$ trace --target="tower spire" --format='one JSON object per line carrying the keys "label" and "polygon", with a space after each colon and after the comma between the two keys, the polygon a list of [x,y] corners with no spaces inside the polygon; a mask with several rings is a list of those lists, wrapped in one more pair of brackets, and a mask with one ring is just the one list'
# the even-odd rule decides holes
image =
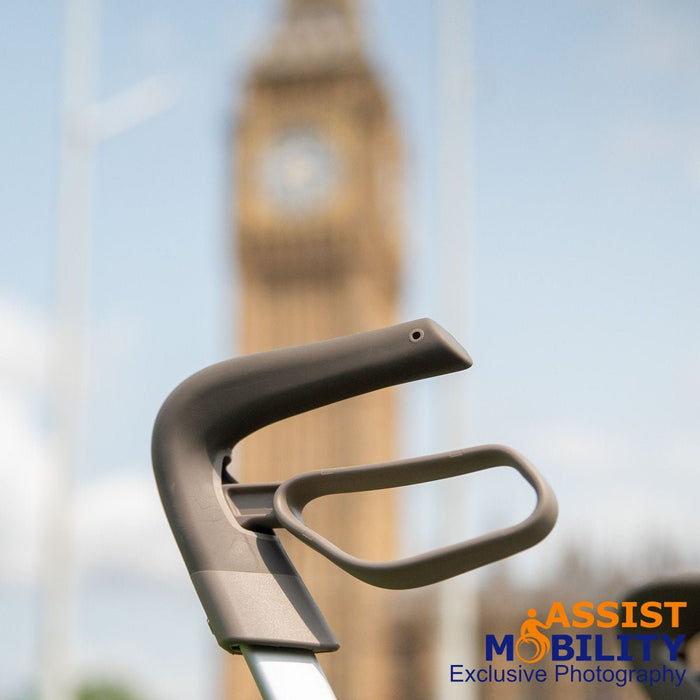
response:
{"label": "tower spire", "polygon": [[356,6],[354,0],[287,0],[287,12],[292,15],[297,15],[301,13],[314,12],[325,12],[329,11],[338,12],[345,15],[349,18],[354,18],[356,15]]}
{"label": "tower spire", "polygon": [[[249,78],[237,122],[235,230],[241,275],[240,312],[240,349],[247,353],[310,342],[384,326],[395,323],[399,249],[400,164],[398,136],[384,93],[365,56],[354,4],[348,0],[286,0],[278,27]],[[245,440],[231,465],[240,481],[278,481],[309,468],[388,461],[394,457],[396,418],[393,393],[382,392],[283,421]],[[284,545],[343,647],[342,655],[326,655],[320,660],[339,698],[390,698],[398,669],[392,650],[394,646],[391,609],[384,592],[354,581],[299,543],[290,541]],[[320,501],[309,514],[318,530],[347,551],[360,552],[371,558],[389,560],[396,557],[393,494],[366,492],[338,502]],[[260,697],[250,683],[248,670],[232,657],[228,677],[229,697],[244,700]]]}
{"label": "tower spire", "polygon": [[282,21],[270,46],[257,63],[254,73],[258,79],[280,79],[347,70],[366,65],[355,3],[351,0],[287,0]]}

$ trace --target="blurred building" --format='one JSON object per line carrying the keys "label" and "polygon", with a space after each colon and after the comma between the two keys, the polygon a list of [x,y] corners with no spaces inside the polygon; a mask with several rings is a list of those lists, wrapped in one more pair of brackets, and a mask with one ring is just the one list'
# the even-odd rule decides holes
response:
{"label": "blurred building", "polygon": [[[485,655],[485,634],[517,634],[529,608],[534,608],[542,613],[548,609],[554,601],[561,601],[569,611],[578,600],[620,600],[630,585],[617,571],[602,572],[575,546],[571,545],[563,554],[561,563],[550,579],[539,583],[534,587],[524,586],[508,576],[493,575],[479,594],[480,621],[478,637],[481,643],[479,658],[483,666]],[[615,683],[555,681],[555,663],[548,656],[530,667],[547,671],[547,681],[543,683],[482,683],[479,689],[480,700],[643,700],[647,697],[640,685],[633,681],[622,686]],[[622,661],[597,661],[593,659],[572,661],[578,672],[593,671],[597,668],[616,670],[630,668]],[[592,632],[605,634],[603,648],[606,654],[618,653],[620,649],[616,635],[620,630],[595,628]],[[499,669],[517,668],[518,663],[496,658],[492,665]],[[579,634],[592,630],[573,630]]]}
{"label": "blurred building", "polygon": [[[400,223],[401,161],[397,133],[384,93],[363,49],[357,12],[352,0],[285,0],[277,27],[250,70],[234,132],[235,182],[232,193],[234,251],[240,271],[240,350],[247,353],[309,342],[394,324],[401,248]],[[427,700],[435,696],[433,678],[440,626],[437,588],[431,587],[401,599],[411,604],[409,614],[397,615],[397,592],[383,591],[357,581],[308,548],[281,533],[286,549],[341,644],[340,651],[318,657],[338,697],[347,700]],[[339,403],[268,427],[243,441],[234,455],[235,474],[242,481],[276,481],[309,469],[376,462],[394,458],[395,406],[391,390]],[[529,607],[545,609],[555,600],[614,599],[628,584],[582,564],[575,551],[557,574],[538,588],[525,588],[509,578],[489,578],[478,595],[478,622],[463,634],[474,634],[481,646],[473,663],[484,666],[484,635],[517,633]],[[345,550],[371,560],[396,557],[395,504],[386,493],[330,497],[305,509],[305,521]],[[483,683],[471,690],[483,700],[642,700],[644,693],[638,685],[548,683]],[[227,657],[224,694],[232,700],[260,698],[242,657]],[[552,663],[545,660],[537,664],[552,676]],[[468,697],[469,688],[456,688],[455,696]],[[605,646],[616,644],[612,630]],[[505,668],[505,661],[495,660],[494,667]]]}
{"label": "blurred building", "polygon": [[[631,681],[623,685],[613,682],[571,682],[568,678],[556,681],[556,665],[549,655],[531,666],[496,655],[492,661],[486,661],[486,634],[495,634],[499,640],[506,634],[518,634],[528,610],[533,607],[541,613],[548,610],[554,601],[561,601],[568,611],[578,600],[607,601],[621,600],[630,588],[629,573],[610,567],[604,571],[576,546],[570,545],[563,553],[560,565],[547,580],[528,587],[508,573],[508,567],[500,564],[488,569],[477,597],[478,619],[475,632],[479,645],[473,667],[482,669],[493,666],[496,675],[523,667],[528,671],[545,670],[548,677],[545,682],[502,682],[455,683],[449,698],[466,697],[469,689],[481,700],[649,700],[641,685]],[[439,625],[435,588],[426,588],[416,597],[412,609],[400,622],[401,650],[412,662],[405,665],[396,697],[405,700],[443,700],[435,697],[429,680],[431,663],[430,658],[437,642],[435,635]],[[630,668],[624,661],[597,661],[592,659],[570,661],[579,672],[595,673],[595,668],[618,670]],[[617,628],[607,629],[595,628],[594,632],[605,635],[602,647],[606,655],[620,652]],[[455,654],[451,661],[457,664],[465,662]],[[664,555],[656,552],[656,560],[662,560]],[[642,581],[650,575],[637,573]],[[697,662],[693,661],[690,668],[698,668]],[[458,673],[456,677],[464,679],[467,675]],[[594,651],[592,641],[588,650]],[[587,633],[580,629],[574,633]]]}
{"label": "blurred building", "polygon": [[[242,282],[240,299],[241,351],[247,353],[300,344],[394,324],[400,241],[400,160],[396,130],[382,89],[363,51],[355,6],[348,0],[287,0],[278,27],[250,71],[235,131],[235,246]],[[394,457],[395,409],[392,391],[387,390],[321,409],[269,427],[246,440],[234,456],[238,476],[242,482],[279,480],[306,469],[385,461]],[[339,698],[395,698],[396,664],[389,592],[360,583],[299,542],[283,538],[288,552],[340,642],[341,651],[319,657]],[[371,559],[395,558],[395,507],[389,494],[374,494],[332,497],[308,507],[304,519],[347,552]],[[226,697],[242,700],[259,697],[241,657],[229,660],[226,677]]]}

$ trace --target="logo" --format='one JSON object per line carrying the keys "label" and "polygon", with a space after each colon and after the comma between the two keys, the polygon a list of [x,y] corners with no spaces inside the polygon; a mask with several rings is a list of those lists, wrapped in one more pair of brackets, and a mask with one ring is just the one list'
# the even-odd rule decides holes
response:
{"label": "logo", "polygon": [[526,663],[535,663],[541,660],[550,649],[551,645],[550,640],[543,634],[539,630],[539,628],[548,629],[548,625],[539,621],[536,617],[537,611],[533,608],[528,610],[528,619],[521,624],[520,635],[515,646],[515,652],[520,660]]}
{"label": "logo", "polygon": [[[517,636],[513,634],[486,634],[484,641],[485,667],[470,668],[454,663],[450,668],[450,682],[540,683],[550,680],[560,683],[615,683],[619,688],[635,681],[652,686],[662,684],[680,688],[687,670],[675,664],[653,663],[664,658],[672,662],[677,661],[685,636],[678,632],[681,616],[689,604],[685,601],[605,602],[579,601],[568,607],[556,600],[543,615],[535,607],[528,609]],[[634,660],[647,662],[640,668],[631,668],[628,663]]]}

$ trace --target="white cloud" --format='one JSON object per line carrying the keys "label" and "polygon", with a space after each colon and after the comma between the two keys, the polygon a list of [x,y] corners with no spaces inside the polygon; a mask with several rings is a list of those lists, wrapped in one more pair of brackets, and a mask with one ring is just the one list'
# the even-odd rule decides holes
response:
{"label": "white cloud", "polygon": [[35,575],[39,563],[40,529],[39,523],[44,501],[47,495],[42,487],[41,475],[49,466],[48,451],[44,437],[39,431],[26,405],[14,395],[0,394],[0,580],[15,582],[29,582]]}
{"label": "white cloud", "polygon": [[99,394],[105,384],[111,382],[116,374],[115,369],[133,353],[137,344],[137,332],[133,319],[123,313],[116,313],[102,320],[97,324],[88,340],[89,348],[86,354],[87,368],[86,376],[87,382],[88,400],[99,400]]}
{"label": "white cloud", "polygon": [[553,478],[561,482],[562,486],[581,485],[593,485],[600,481],[618,478],[623,479],[630,463],[637,458],[638,447],[617,433],[592,423],[577,423],[567,422],[534,427],[519,436],[518,443],[526,454],[531,455],[538,465],[548,465]]}
{"label": "white cloud", "polygon": [[185,569],[170,531],[158,495],[154,479],[150,469],[129,469],[106,475],[81,485],[77,495],[75,526],[78,553],[82,572],[116,573],[120,575],[186,581]]}
{"label": "white cloud", "polygon": [[12,395],[14,399],[24,402],[37,390],[41,387],[45,380],[48,342],[47,325],[45,319],[28,307],[20,302],[0,296],[0,393]]}
{"label": "white cloud", "polygon": [[39,422],[39,392],[45,377],[47,338],[45,322],[40,316],[19,302],[0,297],[0,581],[25,582],[32,578],[38,566],[40,537],[39,520],[43,503],[47,495],[42,487],[42,474],[46,474],[50,465],[47,441]]}
{"label": "white cloud", "polygon": [[[47,320],[27,306],[0,296],[0,583],[28,585],[36,583],[40,574],[46,499],[51,498],[51,473],[53,458],[49,437],[41,417],[46,399],[46,366],[49,334]],[[169,531],[150,468],[138,470],[123,469],[74,486],[74,506],[71,510],[75,535],[74,550],[83,572],[106,571],[149,578],[183,580],[183,567],[173,538]],[[105,368],[105,362],[98,362],[99,368]]]}
{"label": "white cloud", "polygon": [[695,497],[700,486],[700,443],[693,433],[672,434],[660,433],[640,441],[639,436],[627,437],[604,426],[568,423],[563,425],[542,426],[528,435],[523,435],[517,443],[541,470],[554,488],[560,504],[559,521],[555,530],[557,542],[564,546],[571,542],[580,543],[601,562],[635,565],[663,542],[669,552],[675,552],[688,561],[699,554],[695,533],[697,524]]}

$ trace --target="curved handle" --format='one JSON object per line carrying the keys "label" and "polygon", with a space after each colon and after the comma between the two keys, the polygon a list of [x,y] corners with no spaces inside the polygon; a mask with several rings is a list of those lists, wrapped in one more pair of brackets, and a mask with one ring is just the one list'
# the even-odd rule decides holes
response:
{"label": "curved handle", "polygon": [[[274,496],[274,511],[280,524],[302,541],[354,576],[368,583],[385,588],[402,589],[419,587],[440,581],[507,557],[535,545],[551,531],[557,519],[557,500],[550,486],[527,460],[511,448],[495,445],[486,445],[432,456],[375,465],[309,472],[293,477],[279,485]],[[498,466],[514,467],[534,489],[537,496],[537,504],[531,515],[520,524],[420,555],[389,562],[378,562],[363,560],[348,554],[304,524],[301,511],[310,501],[325,495],[356,492],[403,486],[442,479],[475,472]]]}
{"label": "curved handle", "polygon": [[[428,318],[387,328],[316,343],[240,357],[204,369],[183,382],[166,399],[155,421],[152,443],[152,459],[161,499],[177,542],[220,645],[228,647],[236,644],[231,639],[244,639],[251,643],[276,643],[312,648],[331,648],[336,641],[322,629],[306,640],[304,630],[290,629],[288,640],[280,642],[274,619],[261,633],[254,616],[272,618],[268,610],[255,610],[255,601],[260,598],[260,574],[274,577],[274,582],[266,578],[272,590],[277,585],[280,603],[292,599],[288,614],[293,617],[308,595],[275,536],[244,529],[233,516],[222,489],[217,456],[254,431],[278,420],[376,389],[468,368],[472,363],[467,353],[445,330]],[[237,618],[246,607],[252,611],[244,625]],[[228,591],[234,586],[241,600],[232,601]],[[319,635],[327,640],[319,645]]]}
{"label": "curved handle", "polygon": [[156,419],[152,444],[153,466],[164,507],[190,571],[232,566],[231,555],[237,533],[231,533],[219,493],[212,479],[214,457],[223,450],[229,450],[247,435],[278,420],[347,398],[385,387],[467,368],[472,363],[465,350],[434,321],[423,319],[388,328],[321,342],[245,356],[217,364],[198,372],[178,386],[165,401]]}

